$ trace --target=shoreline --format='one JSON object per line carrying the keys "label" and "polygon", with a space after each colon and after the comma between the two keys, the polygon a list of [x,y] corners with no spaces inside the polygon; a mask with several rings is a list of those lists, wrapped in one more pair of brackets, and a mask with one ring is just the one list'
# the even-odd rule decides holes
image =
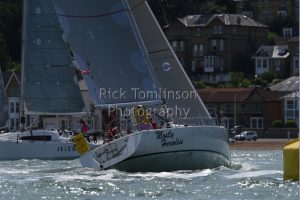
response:
{"label": "shoreline", "polygon": [[259,139],[256,141],[235,141],[234,144],[229,144],[230,151],[231,150],[283,150],[284,146],[289,142],[287,141],[291,141],[293,139],[287,140],[289,139]]}

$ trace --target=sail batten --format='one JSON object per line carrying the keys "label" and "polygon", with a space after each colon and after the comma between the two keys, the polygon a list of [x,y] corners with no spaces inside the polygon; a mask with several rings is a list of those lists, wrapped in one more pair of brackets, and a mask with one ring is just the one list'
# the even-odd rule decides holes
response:
{"label": "sail batten", "polygon": [[75,113],[86,113],[83,101],[75,72],[75,68],[72,62],[67,46],[63,40],[60,24],[51,0],[24,0],[24,19],[23,42],[22,68],[22,102],[25,114],[47,114],[51,115]]}

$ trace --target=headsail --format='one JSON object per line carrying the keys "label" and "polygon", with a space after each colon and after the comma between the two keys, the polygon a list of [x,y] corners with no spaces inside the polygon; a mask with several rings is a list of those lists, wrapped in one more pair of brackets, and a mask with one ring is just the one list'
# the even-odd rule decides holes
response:
{"label": "headsail", "polygon": [[84,112],[84,105],[76,77],[75,68],[73,64],[66,44],[63,40],[62,35],[63,31],[61,30],[59,21],[55,11],[51,0],[24,0],[24,11],[23,40],[22,73],[22,91],[21,98],[24,100],[25,114],[67,114],[80,113]]}
{"label": "headsail", "polygon": [[6,110],[5,111],[6,101],[4,87],[4,82],[2,72],[0,67],[0,128],[5,126],[5,124],[8,119],[8,114]]}
{"label": "headsail", "polygon": [[157,83],[151,71],[150,63],[148,59],[147,54],[140,37],[133,20],[128,10],[128,4],[122,0],[89,0],[88,2],[80,0],[53,0],[64,31],[66,39],[70,45],[75,58],[81,70],[88,69],[91,74],[83,74],[89,88],[89,91],[97,107],[105,107],[112,104],[124,106],[139,104],[155,104],[161,102]]}
{"label": "headsail", "polygon": [[[182,118],[196,119],[189,121],[193,123],[200,120],[204,124],[209,124],[213,122],[205,106],[195,90],[192,84],[169,44],[153,14],[147,2],[143,0],[129,0],[128,2],[140,33],[142,37],[152,64],[155,76],[159,82],[161,88],[166,91],[167,96],[166,99],[169,107],[175,112],[176,110],[189,111],[186,117],[183,112],[173,116],[173,121],[181,124]],[[172,95],[167,95],[179,91],[175,97]]]}

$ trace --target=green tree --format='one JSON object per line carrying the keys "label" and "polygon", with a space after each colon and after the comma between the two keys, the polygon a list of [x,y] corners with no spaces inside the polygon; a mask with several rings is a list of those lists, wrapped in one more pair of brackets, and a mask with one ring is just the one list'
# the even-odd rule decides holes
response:
{"label": "green tree", "polygon": [[21,58],[21,35],[22,9],[22,0],[0,0],[0,34],[1,32],[0,39],[0,63],[2,66],[7,64],[11,60],[19,63]]}
{"label": "green tree", "polygon": [[244,74],[241,72],[231,72],[231,81],[230,81],[234,88],[235,87],[241,86],[241,84],[244,79]]}

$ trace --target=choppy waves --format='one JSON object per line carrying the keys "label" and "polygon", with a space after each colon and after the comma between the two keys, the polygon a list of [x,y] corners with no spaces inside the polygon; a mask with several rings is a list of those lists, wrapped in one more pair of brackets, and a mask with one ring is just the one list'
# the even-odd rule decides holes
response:
{"label": "choppy waves", "polygon": [[31,199],[142,199],[220,199],[298,199],[298,194],[299,188],[298,183],[286,181],[282,179],[282,151],[233,151],[232,156],[233,163],[231,168],[222,167],[215,169],[209,169],[193,171],[159,172],[161,173],[129,173],[116,170],[96,171],[86,168],[82,168],[77,160],[69,161],[46,161],[34,160],[4,161],[0,162],[0,186],[1,194],[0,199],[20,199],[24,200]]}

